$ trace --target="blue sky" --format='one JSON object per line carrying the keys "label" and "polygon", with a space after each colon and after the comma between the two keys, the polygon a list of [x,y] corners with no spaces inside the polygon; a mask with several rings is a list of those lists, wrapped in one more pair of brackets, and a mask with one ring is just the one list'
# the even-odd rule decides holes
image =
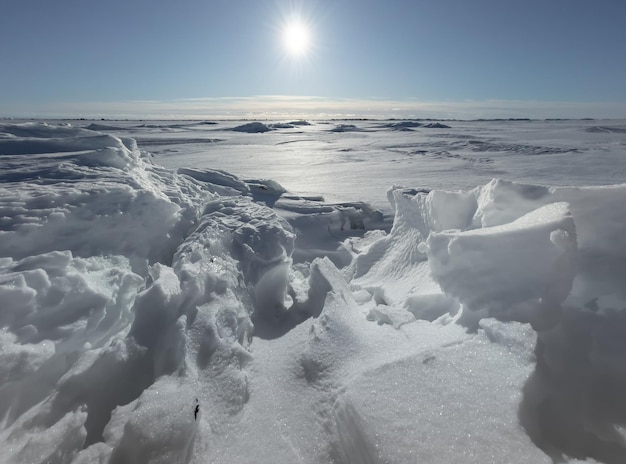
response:
{"label": "blue sky", "polygon": [[[0,116],[81,116],[134,117],[235,116],[295,114],[442,117],[626,117],[626,2],[619,0],[413,0],[309,0],[305,2],[273,0],[107,0],[7,0],[0,16]],[[311,51],[300,60],[287,56],[280,36],[286,22],[297,15],[310,25]]]}

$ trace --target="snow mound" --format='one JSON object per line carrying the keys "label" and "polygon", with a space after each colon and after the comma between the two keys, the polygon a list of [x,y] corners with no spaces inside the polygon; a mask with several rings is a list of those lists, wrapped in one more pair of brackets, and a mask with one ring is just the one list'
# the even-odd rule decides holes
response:
{"label": "snow mound", "polygon": [[268,132],[273,129],[267,125],[260,122],[251,122],[242,125],[236,126],[230,130],[238,132],[255,133],[261,133]]}
{"label": "snow mound", "polygon": [[393,122],[386,124],[382,125],[382,127],[394,130],[405,131],[413,129],[411,128],[421,127],[423,124],[416,121],[402,121],[398,122]]}
{"label": "snow mound", "polygon": [[414,192],[396,187],[388,195],[395,212],[394,224],[389,234],[371,241],[359,240],[348,245],[356,252],[350,270],[353,285],[368,290],[380,303],[405,306],[409,295],[442,291],[463,303],[464,309],[529,322],[541,306],[556,311],[565,300],[588,301],[595,297],[616,293],[623,296],[620,285],[614,276],[626,272],[623,264],[626,248],[623,227],[615,214],[626,195],[626,186],[570,188],[551,188],[494,180],[488,184],[466,192]]}
{"label": "snow mound", "polygon": [[570,291],[575,271],[574,260],[576,249],[576,231],[566,203],[553,203],[537,209],[508,224],[465,231],[449,231],[434,233],[429,236],[427,253],[431,274],[446,294],[457,298],[468,311],[483,311],[492,316],[497,314],[500,318],[525,319],[535,326],[555,325],[559,318],[560,305]]}
{"label": "snow mound", "polygon": [[331,132],[356,132],[364,130],[352,124],[340,124],[329,130]]}
{"label": "snow mound", "polygon": [[137,269],[144,267],[146,262],[169,261],[175,248],[196,218],[201,207],[197,200],[206,195],[202,187],[157,166],[140,153],[133,139],[124,139],[89,131],[91,136],[56,137],[56,133],[38,145],[31,136],[12,139],[13,155],[3,157],[5,168],[0,175],[0,194],[3,210],[0,234],[0,254],[17,259],[58,250],[68,250],[77,256],[86,257],[103,254],[121,255],[129,257]]}
{"label": "snow mound", "polygon": [[89,130],[96,131],[120,131],[129,130],[128,128],[117,126],[106,124],[94,123],[92,123],[85,127],[85,128]]}
{"label": "snow mound", "polygon": [[626,127],[622,126],[593,126],[585,129],[586,132],[593,133],[619,134],[623,134],[626,133]]}
{"label": "snow mound", "polygon": [[[4,183],[0,192],[3,208],[0,271],[0,295],[6,302],[0,315],[2,350],[0,405],[5,422],[3,441],[11,437],[13,462],[33,462],[34,456],[44,456],[51,463],[75,457],[78,462],[109,458],[121,462],[188,462],[202,415],[194,414],[194,403],[212,411],[212,419],[228,418],[240,411],[249,398],[247,374],[242,370],[251,357],[247,349],[251,339],[253,312],[260,321],[286,302],[287,275],[294,239],[288,224],[267,207],[248,196],[223,197],[213,192],[230,180],[231,187],[247,185],[224,173],[189,172],[192,176],[173,173],[150,163],[133,145],[111,136],[80,136],[82,145],[92,140],[94,149],[72,153],[77,138],[67,138],[59,153],[28,153],[30,137],[17,138],[26,154],[5,157]],[[255,181],[254,186],[275,192],[281,190],[277,183]],[[115,153],[127,163],[110,162]],[[42,428],[47,430],[42,439],[35,438]],[[112,145],[101,150],[104,139]],[[205,387],[190,388],[196,381]],[[188,381],[174,380],[184,374]]]}
{"label": "snow mound", "polygon": [[287,123],[274,123],[267,126],[270,127],[272,129],[291,129],[295,127],[293,124]]}
{"label": "snow mound", "polygon": [[224,171],[207,169],[202,170],[190,168],[179,168],[176,173],[183,175],[188,176],[198,181],[205,183],[207,187],[223,195],[229,193],[246,195],[250,193],[250,190],[246,184],[235,176]]}
{"label": "snow mound", "polygon": [[424,124],[420,127],[427,128],[437,128],[444,129],[451,128],[450,126],[440,123],[426,123],[428,124]]}
{"label": "snow mound", "polygon": [[[533,348],[522,335],[520,321],[537,330],[536,369],[524,384],[519,413],[520,421],[534,443],[556,460],[595,458],[600,462],[618,462],[626,457],[619,425],[626,416],[609,412],[626,405],[617,392],[626,387],[623,375],[626,296],[620,276],[626,275],[626,244],[622,220],[626,195],[626,186],[552,188],[494,180],[486,185],[464,192],[417,192],[401,188],[392,189],[388,196],[395,211],[394,225],[389,234],[372,234],[361,239],[351,239],[346,243],[353,254],[352,264],[345,269],[359,302],[370,308],[368,319],[400,329],[414,325],[412,317],[446,324],[453,320],[479,333],[482,329],[492,343],[503,344],[529,361]],[[366,386],[350,398],[351,407],[371,408]],[[382,421],[387,411],[381,408],[374,413],[373,425]],[[508,324],[497,326],[485,317],[494,317]],[[402,416],[403,408],[392,412],[395,421]],[[368,431],[359,412],[360,429]],[[394,449],[407,449],[406,445],[398,444]]]}
{"label": "snow mound", "polygon": [[70,138],[80,136],[87,136],[92,135],[88,130],[68,124],[64,125],[52,125],[45,122],[29,122],[17,124],[2,124],[0,132],[0,141],[9,140],[13,138],[24,138],[28,139],[37,138]]}

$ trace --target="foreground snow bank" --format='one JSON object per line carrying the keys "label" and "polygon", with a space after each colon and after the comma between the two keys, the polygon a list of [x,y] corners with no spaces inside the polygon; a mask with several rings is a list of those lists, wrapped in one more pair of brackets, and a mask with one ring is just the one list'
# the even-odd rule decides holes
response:
{"label": "foreground snow bank", "polygon": [[[623,300],[625,295],[619,277],[625,273],[626,243],[621,217],[626,186],[570,188],[551,188],[517,184],[500,180],[496,180],[468,192],[416,192],[400,188],[391,189],[388,196],[395,211],[394,225],[390,233],[379,237],[372,233],[369,238],[353,240],[348,244],[354,252],[353,264],[347,269],[354,286],[366,289],[382,303],[410,307],[411,297],[427,292],[438,291],[459,301],[465,312],[481,312],[476,317],[495,316],[501,319],[531,321],[565,302],[586,303],[595,298],[615,298]],[[552,326],[557,321],[551,316]]]}
{"label": "foreground snow bank", "polygon": [[31,124],[0,124],[0,380],[0,438],[6,462],[40,463],[229,462],[494,462],[538,463],[577,458],[612,463],[626,461],[626,449],[619,425],[625,423],[626,309],[626,242],[623,223],[626,187],[548,188],[495,180],[467,192],[421,191],[395,187],[387,194],[395,214],[390,231],[380,213],[361,203],[331,205],[290,195],[276,181],[243,179],[214,169],[181,168],[175,172],[154,165],[132,140],[74,127]]}
{"label": "foreground snow bank", "polygon": [[[0,146],[4,166],[0,194],[3,210],[0,246],[0,297],[5,302],[0,315],[3,329],[1,409],[12,460],[23,462],[65,462],[73,456],[86,461],[109,455],[114,462],[183,462],[189,459],[197,425],[192,404],[202,397],[204,407],[212,402],[227,415],[241,408],[248,396],[246,375],[242,371],[252,330],[251,313],[282,302],[286,283],[267,282],[266,274],[277,267],[284,275],[294,243],[288,224],[268,208],[254,203],[250,197],[219,197],[214,190],[192,178],[154,166],[132,141],[79,129],[38,124],[7,125]],[[222,372],[202,385],[216,382],[228,401],[186,386],[177,390],[163,375],[197,377],[196,369]],[[38,137],[53,141],[54,153],[44,153]],[[179,415],[192,418],[189,427],[178,423]],[[182,414],[181,402],[188,402],[192,414]],[[162,402],[170,388],[173,401]],[[154,419],[167,416],[156,429]]]}
{"label": "foreground snow bank", "polygon": [[537,368],[526,384],[519,418],[535,442],[556,459],[563,454],[584,458],[590,456],[605,462],[620,462],[626,458],[626,451],[618,425],[626,419],[626,402],[616,393],[626,387],[624,372],[626,349],[622,341],[625,333],[626,297],[623,282],[626,259],[626,245],[623,220],[626,186],[570,188],[549,188],[495,180],[468,192],[417,192],[400,188],[391,189],[389,198],[395,209],[394,226],[389,234],[351,241],[347,244],[354,253],[353,264],[345,270],[354,290],[366,293],[360,298],[371,303],[370,319],[398,327],[411,321],[406,310],[418,319],[430,320],[455,316],[459,323],[473,330],[484,328],[484,317],[494,317],[502,321],[530,322],[537,333]]}

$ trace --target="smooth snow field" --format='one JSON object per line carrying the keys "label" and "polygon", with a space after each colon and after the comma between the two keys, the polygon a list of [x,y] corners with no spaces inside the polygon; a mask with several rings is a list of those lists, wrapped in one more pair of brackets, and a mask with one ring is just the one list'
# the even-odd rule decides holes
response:
{"label": "smooth snow field", "polygon": [[347,464],[420,463],[626,463],[626,121],[219,121],[70,121],[26,122],[0,121],[0,463],[343,463]]}

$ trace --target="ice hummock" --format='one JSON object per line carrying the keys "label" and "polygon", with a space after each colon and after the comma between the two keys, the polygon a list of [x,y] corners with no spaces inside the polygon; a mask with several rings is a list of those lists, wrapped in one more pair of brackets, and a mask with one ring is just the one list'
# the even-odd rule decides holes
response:
{"label": "ice hummock", "polygon": [[534,463],[583,458],[612,463],[624,461],[624,365],[626,242],[623,223],[626,186],[551,188],[495,180],[468,191],[390,189],[388,197],[395,216],[389,229],[382,214],[362,203],[328,204],[288,193],[276,182],[261,179],[245,180],[223,171],[190,167],[174,171],[157,166],[131,139],[75,127],[28,123],[0,125],[0,322],[0,395],[2,458],[8,462],[189,462],[505,462]]}

